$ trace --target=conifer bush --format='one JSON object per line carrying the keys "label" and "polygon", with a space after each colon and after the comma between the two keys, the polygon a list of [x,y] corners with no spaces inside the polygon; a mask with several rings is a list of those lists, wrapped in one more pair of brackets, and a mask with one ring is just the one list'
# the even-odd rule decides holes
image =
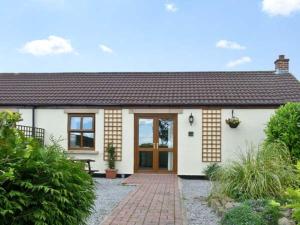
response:
{"label": "conifer bush", "polygon": [[2,112],[0,115],[0,224],[3,225],[50,225],[79,225],[84,224],[92,209],[94,198],[94,186],[92,178],[84,170],[84,165],[80,163],[76,163],[68,160],[61,150],[61,147],[55,143],[50,146],[43,147],[36,140],[26,138],[14,126],[21,118],[19,114],[8,112]]}

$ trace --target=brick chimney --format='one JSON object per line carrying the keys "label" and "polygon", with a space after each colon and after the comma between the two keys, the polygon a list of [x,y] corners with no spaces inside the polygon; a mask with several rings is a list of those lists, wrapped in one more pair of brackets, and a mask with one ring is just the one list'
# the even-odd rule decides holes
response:
{"label": "brick chimney", "polygon": [[275,73],[280,74],[288,73],[289,71],[289,59],[285,58],[285,55],[279,55],[279,58],[274,62],[275,64]]}

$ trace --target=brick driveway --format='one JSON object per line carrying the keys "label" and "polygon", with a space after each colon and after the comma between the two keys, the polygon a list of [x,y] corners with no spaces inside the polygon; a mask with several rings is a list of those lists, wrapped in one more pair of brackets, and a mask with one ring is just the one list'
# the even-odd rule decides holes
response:
{"label": "brick driveway", "polygon": [[155,174],[134,174],[128,178],[122,183],[130,185],[134,184],[138,185],[136,190],[132,192],[124,199],[120,203],[112,212],[100,225],[182,225],[184,224],[182,212],[181,200],[178,185],[178,179],[176,175],[166,174],[161,175]]}

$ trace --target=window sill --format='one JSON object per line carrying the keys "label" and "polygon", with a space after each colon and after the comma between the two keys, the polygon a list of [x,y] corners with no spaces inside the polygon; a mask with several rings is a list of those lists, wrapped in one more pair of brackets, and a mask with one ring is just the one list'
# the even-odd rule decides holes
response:
{"label": "window sill", "polygon": [[70,154],[87,154],[94,155],[98,155],[99,153],[98,151],[90,150],[67,150],[69,151],[65,151],[65,153]]}

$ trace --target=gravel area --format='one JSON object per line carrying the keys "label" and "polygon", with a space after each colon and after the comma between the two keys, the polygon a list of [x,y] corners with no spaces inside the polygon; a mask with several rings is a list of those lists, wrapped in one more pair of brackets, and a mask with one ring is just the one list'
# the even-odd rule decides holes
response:
{"label": "gravel area", "polygon": [[205,199],[209,194],[211,186],[210,182],[206,180],[197,180],[181,179],[183,199],[186,210],[186,214],[188,222],[188,225],[199,225],[203,224],[208,225],[215,225],[219,224],[219,219],[215,213],[209,208]]}
{"label": "gravel area", "polygon": [[94,209],[92,215],[88,218],[87,223],[89,225],[100,225],[106,215],[110,214],[113,208],[117,206],[118,204],[127,194],[135,189],[135,186],[125,186],[120,183],[125,179],[113,179],[113,180],[102,178],[94,178],[96,189],[96,199],[94,205]]}

